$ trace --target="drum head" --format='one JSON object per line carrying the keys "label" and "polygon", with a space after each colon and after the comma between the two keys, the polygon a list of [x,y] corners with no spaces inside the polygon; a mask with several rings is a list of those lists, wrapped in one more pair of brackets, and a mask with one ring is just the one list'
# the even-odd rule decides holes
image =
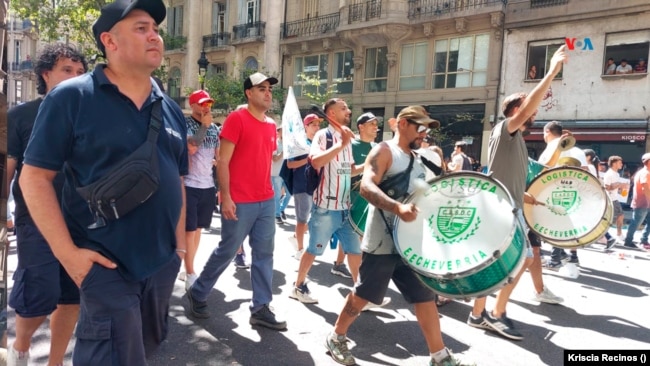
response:
{"label": "drum head", "polygon": [[475,273],[495,261],[495,252],[503,253],[512,241],[516,226],[512,199],[502,184],[486,175],[472,172],[463,172],[446,175],[430,181],[428,189],[410,196],[405,202],[415,204],[419,210],[416,220],[407,223],[396,218],[394,230],[395,245],[406,262],[417,272],[427,277],[440,278],[447,278]]}
{"label": "drum head", "polygon": [[607,229],[611,215],[611,205],[608,201],[607,196],[598,179],[585,170],[571,167],[562,167],[545,171],[534,179],[527,191],[546,205],[524,205],[524,217],[529,227],[545,241],[559,246],[570,247],[585,245],[599,238]]}

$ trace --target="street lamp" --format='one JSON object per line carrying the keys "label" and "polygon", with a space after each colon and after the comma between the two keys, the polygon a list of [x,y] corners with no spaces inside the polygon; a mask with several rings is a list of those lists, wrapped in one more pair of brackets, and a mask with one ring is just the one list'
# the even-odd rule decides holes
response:
{"label": "street lamp", "polygon": [[204,80],[208,65],[210,63],[207,58],[204,50],[202,50],[200,56],[200,57],[197,62],[199,69],[200,85],[200,89],[204,89]]}

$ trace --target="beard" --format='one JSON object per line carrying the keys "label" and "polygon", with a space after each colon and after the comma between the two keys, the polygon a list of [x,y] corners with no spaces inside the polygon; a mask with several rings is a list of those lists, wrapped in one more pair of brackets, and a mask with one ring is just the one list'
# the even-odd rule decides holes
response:
{"label": "beard", "polygon": [[421,146],[421,142],[422,141],[418,142],[418,139],[414,140],[409,143],[409,148],[412,150],[416,150],[420,148]]}

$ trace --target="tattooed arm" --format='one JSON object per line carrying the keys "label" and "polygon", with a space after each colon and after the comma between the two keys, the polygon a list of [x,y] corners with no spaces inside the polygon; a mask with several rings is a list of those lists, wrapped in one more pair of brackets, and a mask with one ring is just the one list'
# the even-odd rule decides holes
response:
{"label": "tattooed arm", "polygon": [[374,147],[368,155],[361,180],[360,193],[368,202],[379,209],[393,213],[397,215],[404,221],[408,222],[414,220],[417,214],[417,208],[412,204],[404,204],[391,198],[384,193],[378,186],[387,171],[392,163],[392,155],[390,149],[387,144],[382,142]]}

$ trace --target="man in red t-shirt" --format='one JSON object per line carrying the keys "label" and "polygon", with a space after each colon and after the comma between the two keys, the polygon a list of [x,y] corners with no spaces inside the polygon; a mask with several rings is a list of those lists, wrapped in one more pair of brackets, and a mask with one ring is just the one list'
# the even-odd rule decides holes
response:
{"label": "man in red t-shirt", "polygon": [[[634,176],[634,192],[631,206],[633,209],[633,214],[632,221],[629,226],[624,243],[624,247],[637,248],[633,241],[634,234],[639,226],[646,218],[650,205],[650,153],[644,153],[641,159],[644,167],[637,172]],[[648,239],[650,232],[650,225],[646,225],[641,238],[641,244],[644,249],[650,249],[650,245]]]}
{"label": "man in red t-shirt", "polygon": [[279,82],[276,78],[254,73],[244,81],[244,91],[248,102],[247,107],[233,112],[227,117],[220,135],[221,145],[217,168],[221,197],[221,242],[211,255],[199,277],[187,291],[191,314],[198,318],[208,318],[207,298],[217,280],[234,257],[243,240],[248,236],[252,252],[251,279],[253,294],[250,306],[251,313],[250,324],[259,325],[276,330],[286,329],[286,322],[277,320],[269,305],[272,299],[273,254],[274,248],[275,223],[274,216],[275,209],[274,194],[271,184],[271,158],[276,146],[276,123],[266,115],[272,104],[272,86]]}

